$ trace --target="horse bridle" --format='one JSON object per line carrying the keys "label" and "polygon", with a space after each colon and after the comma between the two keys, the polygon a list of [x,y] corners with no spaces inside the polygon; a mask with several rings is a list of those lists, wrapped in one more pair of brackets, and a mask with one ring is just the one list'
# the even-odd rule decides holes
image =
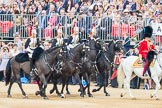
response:
{"label": "horse bridle", "polygon": [[[55,68],[61,65],[60,61],[59,63],[58,61],[56,65],[54,63],[51,67],[47,60],[47,55],[49,54],[45,53],[43,57],[43,61],[49,68],[52,73],[55,69],[56,72],[60,72],[59,71],[61,72],[61,68],[59,69]],[[59,55],[61,53],[56,54]]]}

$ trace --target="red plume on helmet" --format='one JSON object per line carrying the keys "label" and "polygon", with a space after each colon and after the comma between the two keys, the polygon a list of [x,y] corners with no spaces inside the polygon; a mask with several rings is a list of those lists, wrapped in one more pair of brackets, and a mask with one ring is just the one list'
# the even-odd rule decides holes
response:
{"label": "red plume on helmet", "polygon": [[57,27],[57,30],[60,29],[61,25],[60,22]]}
{"label": "red plume on helmet", "polygon": [[74,33],[74,29],[75,29],[77,23],[75,21],[74,24],[72,28],[72,35]]}
{"label": "red plume on helmet", "polygon": [[29,35],[32,36],[32,34],[33,26],[31,25],[30,24]]}

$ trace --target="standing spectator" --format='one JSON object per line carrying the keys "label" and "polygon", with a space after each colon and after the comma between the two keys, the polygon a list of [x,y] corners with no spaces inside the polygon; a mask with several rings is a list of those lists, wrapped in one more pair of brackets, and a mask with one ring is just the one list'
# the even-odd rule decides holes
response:
{"label": "standing spectator", "polygon": [[[112,30],[112,19],[108,16],[108,14],[106,13],[103,16],[101,21],[101,27],[100,28],[101,29],[101,36],[103,36],[102,39],[105,39],[104,37],[106,37],[106,39],[108,39],[108,36],[111,36],[111,30]],[[107,36],[107,37],[106,36]]]}
{"label": "standing spectator", "polygon": [[129,19],[129,23],[130,25],[135,24],[136,24],[137,20],[137,15],[136,11],[131,11],[131,15]]}
{"label": "standing spectator", "polygon": [[12,56],[15,56],[20,53],[20,49],[19,51],[18,46],[17,44],[13,44],[13,49],[11,51]]}
{"label": "standing spectator", "polygon": [[0,71],[3,71],[3,76],[4,74],[3,82],[5,79],[5,72],[7,64],[12,55],[11,54],[9,49],[7,45],[6,45],[1,48],[0,57],[1,61],[2,61],[0,65]]}
{"label": "standing spectator", "polygon": [[130,15],[129,12],[131,12],[127,9],[126,9],[122,12],[124,12],[124,16],[122,17],[123,23],[128,24],[129,22]]}
{"label": "standing spectator", "polygon": [[68,0],[68,2],[65,6],[65,12],[68,13],[69,13],[72,7],[72,0]]}
{"label": "standing spectator", "polygon": [[25,10],[23,6],[21,6],[20,9],[20,15],[23,16],[26,14]]}
{"label": "standing spectator", "polygon": [[7,14],[6,17],[5,15],[3,20],[6,21],[11,21],[12,19],[11,13],[12,14],[10,10],[8,5],[5,5],[5,9],[3,13],[3,14]]}
{"label": "standing spectator", "polygon": [[36,13],[36,16],[37,18],[41,17],[42,7],[42,5],[38,5],[38,9]]}
{"label": "standing spectator", "polygon": [[149,11],[145,12],[144,16],[145,14],[144,19],[144,26],[149,26],[151,22],[152,19],[151,19],[149,15]]}
{"label": "standing spectator", "polygon": [[47,16],[50,17],[52,13],[55,13],[55,7],[52,3],[47,11]]}
{"label": "standing spectator", "polygon": [[86,34],[89,34],[92,23],[93,19],[92,15],[92,11],[90,9],[87,13],[85,20],[86,20]]}
{"label": "standing spectator", "polygon": [[94,5],[93,7],[92,14],[95,15],[95,14],[98,10],[98,5]]}
{"label": "standing spectator", "polygon": [[62,8],[60,11],[60,13],[57,19],[57,24],[65,25],[65,16],[66,18],[65,14],[65,10]]}
{"label": "standing spectator", "polygon": [[105,13],[109,8],[109,5],[108,0],[104,0],[103,3],[103,7]]}
{"label": "standing spectator", "polygon": [[23,52],[23,44],[20,38],[20,34],[17,32],[16,34],[15,32],[14,40],[14,44],[18,45],[17,46],[17,50],[18,48],[19,52]]}
{"label": "standing spectator", "polygon": [[100,31],[101,22],[102,18],[100,13],[99,12],[98,10],[95,14],[94,19],[94,24],[97,31],[97,35],[100,35],[101,32]]}
{"label": "standing spectator", "polygon": [[129,55],[130,51],[129,53],[130,47],[130,40],[131,40],[128,33],[124,33],[124,44],[123,42],[125,51],[126,56],[129,56],[130,54]]}
{"label": "standing spectator", "polygon": [[47,27],[48,23],[48,19],[49,19],[47,15],[46,16],[46,11],[44,9],[41,13],[41,17],[39,17],[39,22],[41,29],[43,29]]}
{"label": "standing spectator", "polygon": [[3,7],[1,3],[0,6],[0,21],[4,20],[3,19],[3,15],[1,14],[4,14]]}
{"label": "standing spectator", "polygon": [[77,27],[79,27],[79,32],[81,32],[81,35],[85,36],[84,33],[85,35],[86,23],[84,16],[84,13],[82,13],[84,12],[80,13],[77,20],[78,20],[77,23]]}
{"label": "standing spectator", "polygon": [[47,41],[45,41],[43,45],[44,45],[44,50],[48,50],[50,47],[49,42]]}

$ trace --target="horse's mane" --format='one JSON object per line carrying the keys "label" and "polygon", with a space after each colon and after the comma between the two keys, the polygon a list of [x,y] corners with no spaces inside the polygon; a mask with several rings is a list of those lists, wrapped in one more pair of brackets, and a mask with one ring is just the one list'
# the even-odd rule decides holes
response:
{"label": "horse's mane", "polygon": [[82,45],[84,44],[82,43],[83,44],[79,44],[71,50],[72,52]]}
{"label": "horse's mane", "polygon": [[61,47],[59,46],[55,46],[57,47],[52,47],[46,50],[45,52],[50,53],[54,50],[58,49],[59,48]]}
{"label": "horse's mane", "polygon": [[112,39],[108,45],[109,48],[110,46],[113,42],[113,41]]}

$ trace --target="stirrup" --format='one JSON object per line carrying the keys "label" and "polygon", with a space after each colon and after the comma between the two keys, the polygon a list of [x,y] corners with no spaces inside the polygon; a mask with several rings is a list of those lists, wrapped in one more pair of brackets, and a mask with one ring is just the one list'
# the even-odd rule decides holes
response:
{"label": "stirrup", "polygon": [[38,75],[38,72],[36,68],[35,69],[34,67],[30,73],[34,75],[32,76],[37,75]]}
{"label": "stirrup", "polygon": [[34,75],[33,71],[34,70],[30,71],[30,76],[33,77],[34,77]]}

